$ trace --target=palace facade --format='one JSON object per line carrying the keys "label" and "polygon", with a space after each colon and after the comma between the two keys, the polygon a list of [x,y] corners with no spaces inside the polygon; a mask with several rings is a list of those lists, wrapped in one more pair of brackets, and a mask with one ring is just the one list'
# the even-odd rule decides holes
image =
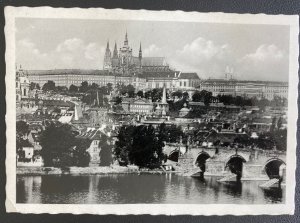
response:
{"label": "palace facade", "polygon": [[202,82],[199,86],[199,91],[204,90],[212,92],[213,96],[221,95],[225,95],[240,96],[247,98],[251,98],[255,97],[259,99],[264,98],[271,100],[276,96],[283,98],[288,98],[288,82],[263,81],[235,80],[237,79],[207,79]]}

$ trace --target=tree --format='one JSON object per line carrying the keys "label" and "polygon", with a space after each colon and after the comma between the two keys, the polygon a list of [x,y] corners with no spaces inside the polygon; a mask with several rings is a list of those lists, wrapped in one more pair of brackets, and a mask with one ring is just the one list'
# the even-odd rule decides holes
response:
{"label": "tree", "polygon": [[204,103],[207,107],[210,103],[212,99],[212,92],[211,92],[204,90],[200,91],[202,92],[197,91],[193,94],[192,99],[195,102],[204,102]]}
{"label": "tree", "polygon": [[99,87],[99,85],[95,83],[91,83],[93,84],[89,87],[90,89],[90,90],[94,91],[98,89]]}
{"label": "tree", "polygon": [[192,101],[195,102],[201,102],[202,98],[202,96],[200,92],[199,91],[195,91],[193,95],[192,96]]}
{"label": "tree", "polygon": [[170,95],[173,97],[181,98],[183,95],[182,91],[179,90],[174,92]]}
{"label": "tree", "polygon": [[281,128],[283,123],[282,118],[283,117],[279,117],[278,121],[277,122],[277,128],[280,129]]}
{"label": "tree", "polygon": [[269,106],[270,103],[269,100],[263,97],[261,100],[259,100],[257,104],[260,109],[260,110],[265,111],[265,109],[268,105]]}
{"label": "tree", "polygon": [[129,86],[128,84],[126,88],[128,96],[129,98],[133,98],[135,95],[135,89],[133,85],[129,84]]}
{"label": "tree", "polygon": [[79,91],[83,93],[87,92],[89,87],[88,83],[89,82],[86,81],[82,82],[80,88],[79,86]]}
{"label": "tree", "polygon": [[93,103],[92,96],[90,93],[87,94],[82,97],[82,102],[90,105],[91,104]]}
{"label": "tree", "polygon": [[56,90],[55,83],[56,82],[54,82],[50,80],[44,84],[42,88],[43,91],[55,91]]}
{"label": "tree", "polygon": [[75,145],[76,145],[73,152],[73,165],[82,167],[90,165],[89,164],[90,160],[90,156],[88,152],[86,151],[89,147],[91,143],[91,140],[87,138],[75,138]]}
{"label": "tree", "polygon": [[145,93],[145,97],[146,99],[150,99],[151,98],[153,102],[156,102],[161,101],[163,90],[162,88],[155,88],[146,92]]}
{"label": "tree", "polygon": [[131,163],[139,166],[140,167],[152,167],[160,165],[160,164],[164,157],[162,151],[163,144],[161,139],[156,134],[155,129],[151,125],[149,126],[139,125],[141,126],[122,126],[118,134],[118,140],[116,143],[115,154],[118,159],[125,164]]}
{"label": "tree", "polygon": [[58,92],[67,92],[68,90],[69,89],[65,86],[57,86],[55,90]]}
{"label": "tree", "polygon": [[50,124],[43,132],[41,136],[41,145],[42,147],[41,154],[43,158],[45,166],[58,166],[62,167],[75,166],[87,166],[90,160],[90,156],[86,150],[87,150],[91,143],[91,140],[87,138],[77,138],[73,132],[70,125],[64,124],[58,125]]}
{"label": "tree", "polygon": [[78,92],[78,87],[72,84],[71,86],[70,84],[69,91],[70,92],[74,92],[72,93]]}
{"label": "tree", "polygon": [[[54,164],[53,160],[55,159],[59,160],[63,160],[64,155],[69,153],[71,148],[74,146],[74,136],[71,130],[71,126],[65,124],[58,126],[53,125],[55,124],[50,124],[43,132],[41,136],[41,143],[42,149],[41,154],[43,158],[45,166],[53,166]],[[61,165],[65,165],[62,162]]]}
{"label": "tree", "polygon": [[113,86],[112,83],[107,83],[106,88],[107,90],[107,94],[111,94],[109,93],[113,90]]}
{"label": "tree", "polygon": [[141,90],[137,92],[137,96],[143,98],[144,96],[143,90],[142,92]]}
{"label": "tree", "polygon": [[186,92],[185,91],[182,95],[185,100],[188,100],[189,96],[190,95]]}
{"label": "tree", "polygon": [[40,87],[38,83],[30,82],[30,84],[29,88],[31,91],[35,89],[41,90],[40,89]]}
{"label": "tree", "polygon": [[21,148],[22,144],[23,140],[24,142],[24,137],[27,136],[27,135],[29,131],[29,126],[26,122],[22,121],[17,121],[16,124],[16,149],[17,151]]}
{"label": "tree", "polygon": [[126,86],[123,84],[119,85],[117,86],[119,87],[117,87],[121,95],[126,95],[131,98],[133,98],[135,95],[135,90],[134,86],[130,84]]}
{"label": "tree", "polygon": [[121,104],[122,102],[122,98],[118,96],[116,98],[115,105]]}
{"label": "tree", "polygon": [[29,131],[29,126],[26,122],[22,121],[17,121],[16,124],[16,130],[17,136],[23,137],[27,135]]}
{"label": "tree", "polygon": [[183,132],[179,126],[174,125],[174,124],[170,126],[166,126],[165,122],[164,124],[163,122],[159,127],[159,135],[162,141],[164,141],[172,143],[176,143],[181,138],[186,138]]}
{"label": "tree", "polygon": [[101,146],[100,155],[100,166],[109,166],[112,162],[113,160],[112,155],[112,151],[113,147],[112,143],[111,143],[109,138],[105,135],[103,135],[101,139],[101,143],[99,143],[100,148]]}
{"label": "tree", "polygon": [[277,121],[276,117],[273,117],[272,122],[272,124],[270,130],[272,132],[275,130]]}

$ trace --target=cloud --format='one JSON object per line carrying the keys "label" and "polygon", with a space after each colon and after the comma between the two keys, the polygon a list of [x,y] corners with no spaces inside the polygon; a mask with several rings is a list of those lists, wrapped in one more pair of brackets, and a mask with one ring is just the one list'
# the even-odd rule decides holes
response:
{"label": "cloud", "polygon": [[270,45],[263,44],[258,47],[254,53],[248,54],[244,56],[243,60],[249,60],[255,63],[259,63],[269,61],[279,61],[282,59],[283,59],[284,54],[282,50],[281,50],[275,45],[274,44]]}
{"label": "cloud", "polygon": [[247,54],[238,61],[239,72],[245,80],[250,74],[253,79],[276,80],[287,80],[288,74],[288,55],[282,50],[277,46],[273,44],[267,45],[269,44],[263,44],[259,46],[254,52]]}
{"label": "cloud", "polygon": [[97,69],[102,69],[102,58],[104,54],[104,48],[93,42],[91,43],[86,43],[82,40],[78,38],[70,38],[72,39],[67,39],[58,44],[53,50],[47,53],[41,53],[40,51],[34,43],[28,39],[23,39],[17,42],[17,59],[18,63],[22,64],[25,69],[60,69],[68,68],[70,69],[74,68]]}
{"label": "cloud", "polygon": [[186,44],[183,48],[176,51],[175,55],[171,56],[169,60],[171,66],[183,71],[196,71],[203,78],[211,76],[219,75],[223,75],[226,66],[231,64],[234,62],[230,47],[228,44],[218,44],[211,40],[208,40],[202,37],[198,37],[190,43]]}
{"label": "cloud", "polygon": [[105,48],[104,47],[100,47],[95,43],[89,43],[85,48],[85,58],[89,60],[98,60],[103,57],[105,52]]}
{"label": "cloud", "polygon": [[18,64],[22,64],[23,67],[30,67],[33,65],[35,65],[37,67],[41,67],[46,64],[47,60],[47,53],[42,53],[32,41],[26,38],[27,39],[24,39],[17,41],[16,45],[17,51],[16,56],[17,62]]}
{"label": "cloud", "polygon": [[150,57],[157,56],[161,56],[163,55],[163,51],[162,48],[159,47],[154,44],[151,44],[150,46],[143,50],[143,56]]}

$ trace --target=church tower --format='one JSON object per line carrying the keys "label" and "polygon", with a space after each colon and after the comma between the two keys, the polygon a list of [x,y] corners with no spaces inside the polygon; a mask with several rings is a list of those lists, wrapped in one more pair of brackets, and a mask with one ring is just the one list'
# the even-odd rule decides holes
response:
{"label": "church tower", "polygon": [[139,60],[140,68],[142,68],[142,52],[141,43],[140,41],[139,55]]}
{"label": "church tower", "polygon": [[103,69],[106,70],[110,70],[112,68],[111,53],[110,49],[109,48],[109,42],[108,40],[107,45],[104,58]]}

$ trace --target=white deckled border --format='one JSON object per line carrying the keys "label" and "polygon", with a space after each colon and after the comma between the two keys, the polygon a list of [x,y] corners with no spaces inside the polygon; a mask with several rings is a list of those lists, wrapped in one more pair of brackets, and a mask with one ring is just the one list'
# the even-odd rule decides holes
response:
{"label": "white deckled border", "polygon": [[[32,8],[24,7],[11,7],[9,6],[5,8],[5,15],[6,23],[5,27],[6,49],[6,101],[7,105],[6,122],[7,128],[6,135],[7,139],[6,154],[6,171],[7,177],[6,194],[7,196],[6,203],[7,212],[35,213],[65,213],[82,214],[86,213],[95,214],[115,214],[119,215],[134,214],[149,214],[156,215],[160,214],[171,215],[187,214],[192,215],[256,215],[267,214],[272,215],[289,214],[293,214],[295,206],[294,202],[295,186],[296,152],[296,138],[298,110],[297,102],[298,88],[298,58],[299,52],[298,39],[299,27],[297,15],[232,14],[218,13],[206,13],[175,11],[158,11],[136,10],[110,9],[95,8],[85,9],[75,8],[69,9],[45,7]],[[66,18],[79,19],[132,20],[155,21],[171,21],[213,23],[248,24],[286,25],[290,27],[290,47],[289,70],[289,89],[288,112],[288,138],[286,200],[286,204],[243,205],[227,204],[123,204],[112,205],[70,204],[16,204],[16,143],[15,139],[16,125],[15,64],[15,18]]]}

